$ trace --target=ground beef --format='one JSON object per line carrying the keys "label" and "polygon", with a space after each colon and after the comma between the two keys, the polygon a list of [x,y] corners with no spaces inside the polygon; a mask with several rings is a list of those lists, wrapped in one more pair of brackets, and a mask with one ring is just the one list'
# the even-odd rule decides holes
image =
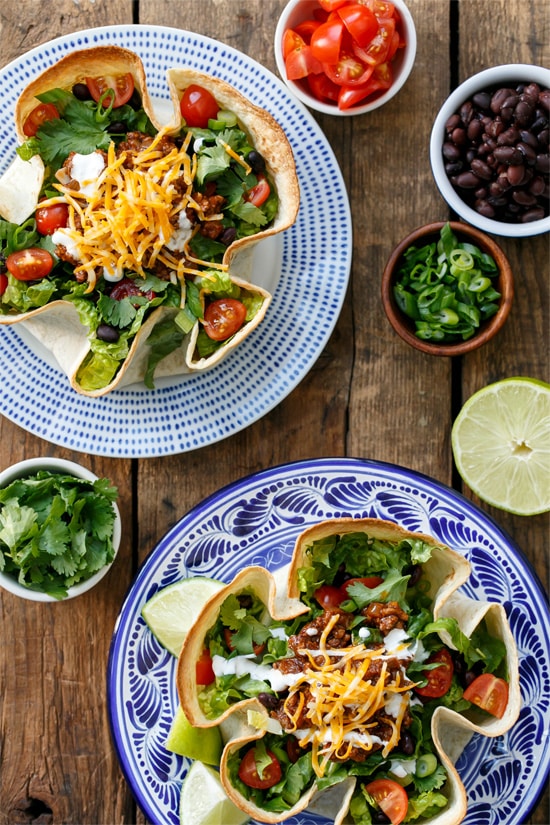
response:
{"label": "ground beef", "polygon": [[[151,145],[154,139],[153,137],[141,132],[129,132],[126,137],[126,140],[120,143],[117,149],[117,155],[126,154],[124,162],[124,166],[128,168],[133,168],[135,156]],[[169,135],[164,135],[160,140],[156,146],[157,151],[163,155],[167,155],[177,147],[174,141]]]}
{"label": "ground beef", "polygon": [[395,628],[403,629],[408,619],[408,614],[402,610],[397,602],[392,601],[387,603],[373,602],[361,611],[363,616],[365,616],[367,626],[376,627],[385,635]]}

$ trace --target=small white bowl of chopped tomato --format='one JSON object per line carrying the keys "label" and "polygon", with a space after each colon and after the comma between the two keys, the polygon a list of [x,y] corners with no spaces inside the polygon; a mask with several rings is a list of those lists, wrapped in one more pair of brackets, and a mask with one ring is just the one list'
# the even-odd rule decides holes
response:
{"label": "small white bowl of chopped tomato", "polygon": [[403,0],[290,0],[280,16],[275,35],[275,55],[279,73],[293,94],[308,107],[321,113],[344,116],[364,114],[382,106],[395,96],[409,77],[415,61],[417,40],[414,22],[410,12]]}
{"label": "small white bowl of chopped tomato", "polygon": [[118,491],[107,478],[100,478],[84,466],[72,461],[50,457],[36,457],[19,462],[0,472],[0,587],[15,595],[32,601],[53,602],[71,599],[90,590],[107,574],[117,554],[121,538],[121,517],[116,502]]}

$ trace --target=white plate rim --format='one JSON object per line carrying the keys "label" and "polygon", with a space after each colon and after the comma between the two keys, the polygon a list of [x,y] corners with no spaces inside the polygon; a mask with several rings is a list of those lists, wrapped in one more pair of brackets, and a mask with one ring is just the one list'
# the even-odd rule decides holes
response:
{"label": "white plate rim", "polygon": [[[135,385],[94,400],[71,391],[65,376],[17,333],[16,326],[0,328],[0,381],[3,386],[1,410],[8,419],[44,440],[79,451],[104,456],[142,458],[182,453],[212,444],[244,429],[271,411],[302,381],[324,349],[338,319],[346,294],[351,267],[352,247],[351,213],[345,184],[332,148],[310,112],[271,71],[236,49],[212,38],[170,27],[133,24],[86,29],[60,37],[36,47],[8,64],[0,72],[8,104],[29,78],[73,49],[114,42],[140,52],[146,65],[152,96],[167,94],[159,75],[152,75],[148,50],[163,45],[162,55],[186,51],[185,61],[207,66],[239,88],[253,76],[254,86],[243,91],[279,118],[295,152],[302,201],[296,225],[278,236],[282,249],[282,272],[273,300],[263,323],[238,349],[207,375],[181,377],[167,386],[164,379],[153,392]],[[5,150],[0,166],[8,164],[15,151],[15,135],[4,114],[0,120],[0,146]],[[90,428],[86,419],[93,419],[98,425]]]}

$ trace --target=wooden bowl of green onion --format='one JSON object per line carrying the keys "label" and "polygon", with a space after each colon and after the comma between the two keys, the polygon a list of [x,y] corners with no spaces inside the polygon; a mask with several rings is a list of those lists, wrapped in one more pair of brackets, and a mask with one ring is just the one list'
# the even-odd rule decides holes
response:
{"label": "wooden bowl of green onion", "polygon": [[382,276],[382,301],[388,320],[399,336],[411,346],[427,354],[441,356],[456,356],[463,355],[487,343],[501,328],[509,315],[514,295],[513,273],[507,258],[496,242],[479,230],[464,222],[434,222],[417,228],[397,245],[387,262]]}

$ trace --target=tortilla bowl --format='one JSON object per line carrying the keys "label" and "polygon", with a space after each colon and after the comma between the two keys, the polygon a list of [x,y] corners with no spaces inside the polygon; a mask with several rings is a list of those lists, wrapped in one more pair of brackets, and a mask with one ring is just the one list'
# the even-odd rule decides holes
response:
{"label": "tortilla bowl", "polygon": [[[205,717],[198,698],[201,689],[195,678],[195,664],[204,649],[209,630],[215,626],[221,607],[228,595],[241,593],[248,588],[261,600],[272,617],[280,619],[306,616],[298,585],[298,570],[311,564],[310,547],[316,541],[347,534],[364,533],[371,539],[398,544],[402,542],[421,543],[430,547],[430,559],[422,562],[423,578],[433,609],[433,620],[449,618],[456,620],[462,633],[469,638],[483,621],[490,637],[502,641],[509,690],[508,703],[501,719],[473,707],[461,714],[440,704],[432,715],[431,736],[435,750],[448,776],[440,791],[447,799],[446,807],[428,820],[431,825],[459,825],[467,811],[466,792],[454,765],[470,738],[475,734],[493,737],[503,735],[517,720],[520,707],[519,677],[517,653],[502,604],[472,601],[457,590],[469,578],[470,566],[466,559],[428,536],[410,532],[392,523],[377,519],[334,519],[308,528],[297,538],[292,559],[277,583],[275,577],[262,568],[246,568],[228,585],[211,599],[198,617],[184,644],[178,664],[177,683],[180,702],[191,722],[200,727],[227,721],[234,712],[239,721],[224,748],[220,771],[221,781],[229,798],[242,810],[259,821],[275,824],[304,809],[314,802],[319,792],[315,779],[289,811],[279,812],[265,810],[242,794],[233,780],[236,763],[241,764],[246,752],[257,741],[270,734],[276,734],[270,712],[255,698],[239,701],[215,719]],[[353,821],[349,812],[351,798],[365,780],[348,775],[345,786],[332,790],[339,805],[334,813],[334,825],[352,825]],[[448,648],[455,649],[450,636],[442,631],[438,634]],[[261,724],[261,717],[252,718],[250,711],[263,715],[265,722]],[[278,600],[279,610],[274,609]]]}
{"label": "tortilla bowl", "polygon": [[[55,88],[69,91],[88,76],[131,74],[145,112],[158,132],[169,135],[178,132],[181,126],[179,99],[183,88],[191,82],[199,82],[211,91],[220,105],[234,112],[242,129],[248,133],[254,146],[264,157],[267,171],[277,190],[279,209],[266,229],[234,241],[227,246],[222,263],[212,265],[225,271],[236,286],[262,299],[256,314],[210,356],[198,356],[196,346],[200,322],[187,332],[181,348],[161,361],[155,374],[164,377],[207,370],[214,366],[251,334],[263,319],[271,300],[270,293],[240,276],[246,267],[240,264],[250,249],[263,239],[285,230],[295,222],[299,206],[299,190],[292,150],[284,132],[269,113],[252,104],[234,88],[219,79],[182,68],[167,71],[167,81],[174,112],[167,127],[158,122],[148,91],[144,67],[138,55],[119,46],[100,46],[74,52],[64,57],[29,83],[20,96],[15,109],[15,127],[19,141],[27,140],[24,127],[29,114],[39,102],[37,96]],[[67,309],[63,300],[52,300],[46,305],[23,312],[8,309],[0,318],[0,325],[23,324],[54,356],[76,392],[94,397],[104,395],[115,389],[143,380],[147,369],[148,338],[157,324],[175,314],[162,306],[152,310],[130,344],[128,353],[108,385],[82,387],[78,377],[79,370],[92,351],[91,341],[96,335],[85,327],[80,328],[75,309]],[[25,162],[18,157],[0,182],[0,213],[6,220],[23,222],[37,207],[46,169],[38,155]],[[14,176],[27,182],[29,190],[19,194],[13,185]],[[182,307],[185,296],[184,276],[178,276],[182,292]],[[201,262],[193,262],[194,271]]]}

